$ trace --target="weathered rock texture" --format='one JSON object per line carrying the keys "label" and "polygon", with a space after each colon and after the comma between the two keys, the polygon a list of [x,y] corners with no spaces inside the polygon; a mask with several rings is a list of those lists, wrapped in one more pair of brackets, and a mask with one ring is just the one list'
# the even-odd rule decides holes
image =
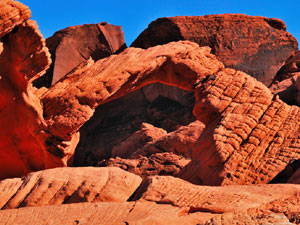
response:
{"label": "weathered rock texture", "polygon": [[[49,225],[49,224],[80,225],[113,225],[136,224],[150,225],[167,224],[181,225],[182,224],[199,224],[206,221],[205,218],[211,219],[208,217],[196,215],[188,215],[186,208],[180,208],[169,205],[160,205],[153,203],[138,203],[134,202],[110,203],[106,202],[104,203],[84,203],[55,206],[33,207],[0,211],[0,220],[3,225],[30,224]],[[288,221],[287,219],[280,221]]]}
{"label": "weathered rock texture", "polygon": [[175,87],[157,83],[145,87],[96,108],[94,115],[80,130],[80,141],[77,147],[74,159],[75,165],[83,166],[88,165],[95,165],[104,158],[115,157],[117,156],[125,158],[132,154],[134,151],[147,145],[170,132],[177,130],[179,127],[187,125],[191,122],[196,120],[192,112],[195,101],[193,92],[189,92]]}
{"label": "weathered rock texture", "polygon": [[107,159],[109,160],[104,160],[98,163],[97,166],[114,167],[118,167],[122,169],[130,172],[145,178],[152,175],[168,175],[177,176],[183,167],[187,165],[191,160],[178,155],[174,154],[170,152],[159,153],[155,153],[151,152],[153,153],[148,153],[148,156],[143,156],[141,155],[130,158],[121,158],[119,157]]}
{"label": "weathered rock texture", "polygon": [[212,53],[216,55],[218,59],[224,63],[226,67],[232,68],[246,72],[265,84],[269,85],[279,69],[288,57],[298,49],[298,44],[296,39],[286,31],[286,25],[281,20],[256,16],[250,16],[239,14],[226,14],[222,15],[192,16],[169,17],[157,19],[148,26],[130,46],[137,47],[146,48],[167,43],[172,41],[185,40],[189,40],[197,43],[201,46],[210,46],[212,49]]}
{"label": "weathered rock texture", "polygon": [[[77,198],[77,204],[57,205],[48,206],[54,203],[48,200],[44,207],[29,207],[25,208],[0,210],[0,220],[3,225],[14,224],[126,224],[239,224],[290,224],[290,222],[298,222],[300,185],[285,184],[215,187],[197,186],[177,178],[162,176],[156,176],[147,178],[129,200],[129,202],[125,202],[130,191],[126,188],[137,189],[137,186],[132,187],[130,183],[136,181],[136,176],[116,168],[108,168],[100,169],[92,168],[65,169],[61,168],[42,172],[31,174],[31,176],[40,175],[40,182],[36,182],[31,179],[35,185],[32,193],[27,196],[36,205],[37,201],[31,197],[44,199],[59,199],[69,195],[62,194],[71,190],[76,178],[66,178],[74,174],[79,175],[77,179],[85,183],[79,186],[75,193],[93,195],[99,187],[99,196],[106,196],[100,201],[111,201],[112,198],[121,202],[106,202],[90,203],[94,198]],[[14,198],[21,200],[21,192],[25,197],[28,190],[21,187]],[[58,183],[66,185],[58,189],[60,193],[52,197],[53,189]],[[68,170],[73,172],[54,178],[54,174]],[[1,187],[4,182],[12,184],[16,179],[2,180]],[[107,175],[111,175],[102,190],[100,186],[104,184]],[[56,201],[56,204],[72,203],[72,201],[66,202]],[[106,173],[105,179],[101,177]],[[99,186],[96,182],[100,179]],[[125,195],[120,196],[121,191]],[[72,200],[73,195],[69,196]]]}
{"label": "weathered rock texture", "polygon": [[[143,124],[142,129],[138,131],[115,147],[112,152],[112,157],[117,157],[102,161],[96,166],[115,166],[144,177],[152,175],[168,175],[177,176],[183,167],[187,165],[191,160],[193,147],[197,142],[205,127],[204,124],[197,120],[187,125],[180,127],[176,130],[167,134],[162,132],[156,132],[156,128]],[[151,136],[151,141],[145,142],[141,142],[144,138],[145,133],[147,137]],[[162,135],[158,139],[158,134]],[[123,153],[127,151],[127,155]]]}
{"label": "weathered rock texture", "polygon": [[294,216],[289,219],[282,213],[277,213],[267,210],[262,210],[252,209],[242,212],[218,214],[212,214],[207,212],[203,213],[198,212],[194,213],[188,213],[187,208],[180,208],[169,205],[144,202],[106,203],[84,203],[55,206],[33,207],[0,211],[0,219],[3,225],[30,224],[37,224],[42,225],[55,224],[74,225],[72,224],[87,225],[96,225],[100,224],[107,225],[117,225],[130,224],[157,225],[170,224],[179,225],[183,224],[192,225],[198,224],[201,225],[216,224],[220,225],[245,224],[249,225],[256,224],[295,224],[290,222],[295,222]]}
{"label": "weathered rock texture", "polygon": [[[154,176],[146,179],[142,184],[132,200],[146,201],[150,201],[162,204],[170,204],[179,207],[189,207],[190,212],[207,212],[220,214],[223,213],[247,210],[251,208],[259,208],[263,209],[266,205],[276,201],[292,198],[300,194],[300,186],[291,184],[279,184],[257,185],[233,185],[222,187],[198,186],[174,177],[168,176]],[[295,201],[299,203],[299,199]]]}
{"label": "weathered rock texture", "polygon": [[299,108],[287,105],[277,98],[273,96],[267,87],[245,73],[226,68],[211,54],[208,47],[199,47],[196,43],[185,42],[173,42],[163,46],[152,47],[147,50],[132,48],[126,50],[120,54],[108,57],[94,63],[90,60],[79,67],[61,81],[44,93],[41,98],[44,106],[44,116],[50,133],[56,136],[56,139],[48,139],[49,148],[59,156],[67,154],[63,148],[58,148],[56,142],[61,143],[71,140],[79,129],[93,114],[94,108],[101,104],[111,101],[152,83],[160,82],[194,92],[196,99],[194,109],[194,115],[206,126],[192,149],[192,160],[180,173],[180,177],[198,184],[216,185],[258,183],[268,183],[288,165],[290,161],[299,159],[298,136],[299,125],[298,120]]}
{"label": "weathered rock texture", "polygon": [[0,37],[2,37],[11,32],[15,26],[20,25],[31,17],[31,13],[28,7],[24,5],[19,2],[11,0],[2,0],[0,6]]}
{"label": "weathered rock texture", "polygon": [[13,1],[1,1],[0,6],[1,33],[0,64],[0,125],[1,129],[0,140],[0,179],[16,176],[21,176],[33,170],[40,170],[53,165],[54,158],[48,153],[43,145],[40,141],[43,135],[41,131],[43,128],[42,111],[39,100],[32,92],[31,82],[43,73],[48,67],[50,63],[50,59],[48,51],[45,46],[45,42],[38,30],[34,21],[26,21],[30,16],[30,11],[23,4]]}
{"label": "weathered rock texture", "polygon": [[53,62],[50,68],[45,75],[36,81],[35,80],[35,85],[40,87],[45,86],[49,87],[54,84],[74,68],[84,61],[91,57],[95,61],[106,57],[110,55],[121,51],[127,47],[124,41],[124,36],[120,26],[115,26],[104,22],[97,24],[89,24],[71,27],[58,31],[51,37],[46,40],[47,47],[49,48]]}
{"label": "weathered rock texture", "polygon": [[[141,49],[132,48],[126,50],[120,54],[111,56],[105,59],[100,60],[95,63],[91,60],[81,65],[75,70],[41,96],[44,107],[44,116],[50,133],[56,136],[56,138],[47,140],[48,148],[58,156],[69,154],[64,149],[59,147],[60,143],[64,143],[71,140],[79,129],[93,114],[94,110],[97,106],[118,98],[149,84],[161,81],[164,83],[176,86],[186,90],[192,90],[193,84],[207,74],[213,73],[223,66],[214,56],[209,53],[209,48],[204,48],[200,49],[196,44],[185,42],[180,43],[172,43],[166,46],[153,48],[146,51]],[[178,75],[183,73],[183,77],[179,76],[171,77],[176,72]],[[184,63],[191,63],[191,68],[187,67]],[[186,58],[189,54],[193,59]],[[193,82],[188,81],[190,76]],[[200,51],[194,51],[196,47]]]}
{"label": "weathered rock texture", "polygon": [[296,53],[289,57],[285,63],[278,72],[275,77],[271,85],[270,86],[271,91],[275,94],[278,94],[280,98],[281,99],[285,102],[291,105],[300,105],[300,99],[299,95],[300,85],[300,78],[298,78],[300,74],[300,51],[296,51]]}
{"label": "weathered rock texture", "polygon": [[5,179],[7,180],[0,181],[0,209],[9,209],[22,207],[37,206],[56,205],[83,202],[123,202],[128,200],[129,198],[139,186],[142,180],[140,177],[117,168],[99,168],[88,167],[84,168],[58,168],[31,173],[25,177],[21,178]]}

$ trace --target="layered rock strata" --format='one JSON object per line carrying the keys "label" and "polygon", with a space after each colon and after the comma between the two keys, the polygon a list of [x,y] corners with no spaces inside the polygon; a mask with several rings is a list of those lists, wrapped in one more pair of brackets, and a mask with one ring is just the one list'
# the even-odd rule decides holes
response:
{"label": "layered rock strata", "polygon": [[[59,223],[66,224],[122,224],[126,223],[141,224],[212,224],[274,224],[278,223],[285,224],[298,223],[300,186],[288,184],[256,185],[216,187],[200,186],[194,185],[180,179],[167,176],[158,176],[148,177],[142,184],[139,177],[116,168],[58,168],[39,172],[33,173],[22,179],[8,179],[0,182],[1,196],[1,206],[6,202],[0,213],[1,222],[5,225],[14,224],[55,224]],[[17,209],[12,208],[30,206]]]}
{"label": "layered rock strata", "polygon": [[0,209],[10,209],[24,207],[55,205],[83,202],[122,202],[127,201],[139,186],[142,180],[139,176],[132,174],[118,168],[99,168],[87,167],[85,168],[56,168],[32,173],[22,178],[7,179],[0,182]]}

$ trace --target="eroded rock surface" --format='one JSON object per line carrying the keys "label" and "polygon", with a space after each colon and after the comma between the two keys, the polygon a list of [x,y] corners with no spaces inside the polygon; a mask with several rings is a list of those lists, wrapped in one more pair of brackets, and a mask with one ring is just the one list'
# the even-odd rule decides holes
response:
{"label": "eroded rock surface", "polygon": [[0,140],[0,179],[17,176],[21,176],[33,170],[40,170],[53,165],[54,158],[46,150],[41,141],[43,134],[41,131],[45,125],[42,119],[42,109],[39,100],[33,93],[31,85],[32,80],[40,76],[48,67],[50,63],[50,59],[48,51],[45,46],[45,42],[41,35],[35,22],[31,21],[26,21],[30,16],[30,11],[23,4],[13,1],[1,1],[0,5],[1,35],[0,76],[0,125],[1,129]]}
{"label": "eroded rock surface", "polygon": [[135,151],[170,132],[177,130],[181,126],[187,125],[191,122],[196,120],[192,112],[195,101],[193,92],[185,91],[176,87],[166,85],[157,83],[150,85],[128,94],[122,97],[102,105],[96,108],[93,117],[80,128],[80,141],[77,147],[74,158],[74,162],[76,166],[95,165],[101,160],[117,156],[125,158]]}
{"label": "eroded rock surface", "polygon": [[126,202],[139,186],[142,180],[140,177],[120,169],[112,167],[108,168],[99,168],[87,167],[85,168],[60,168],[52,169],[31,173],[25,177],[21,178],[7,179],[0,182],[0,209],[10,209],[24,207],[55,205],[83,202]]}
{"label": "eroded rock surface", "polygon": [[215,187],[194,185],[181,179],[168,176],[154,176],[146,179],[140,187],[133,200],[137,200],[142,201],[142,200],[155,202],[163,204],[169,204],[180,207],[190,207],[190,212],[194,212],[198,211],[201,212],[222,213],[246,210],[252,208],[263,208],[265,205],[274,201],[282,201],[283,198],[292,198],[300,193],[300,186],[291,184],[279,184],[257,185],[231,185],[223,187]]}
{"label": "eroded rock surface", "polygon": [[287,58],[298,49],[298,44],[296,39],[286,31],[286,25],[281,20],[277,19],[255,16],[250,16],[239,14],[224,14],[222,15],[192,16],[184,16],[160,18],[150,24],[131,45],[133,47],[147,48],[158,45],[165,44],[172,41],[187,40],[195,42],[202,46],[210,46],[214,55],[228,67],[243,71],[249,74],[265,84],[269,85],[280,68]]}
{"label": "eroded rock surface", "polygon": [[[109,57],[98,61],[94,63],[90,60],[85,64],[80,66],[61,81],[44,93],[41,97],[44,107],[44,117],[48,126],[50,133],[57,137],[47,141],[49,148],[58,155],[64,155],[69,153],[58,146],[72,139],[82,125],[91,118],[97,106],[118,98],[149,84],[160,82],[167,84],[176,86],[185,90],[192,90],[195,83],[208,74],[213,73],[223,67],[223,64],[216,60],[214,56],[209,53],[209,48],[199,48],[197,44],[186,42],[172,43],[166,46],[161,46],[150,49],[146,51],[141,49],[131,48],[126,50],[117,56],[115,55]],[[183,77],[179,76],[172,77],[172,74],[183,74]],[[200,51],[194,51],[196,47]],[[192,82],[189,81],[191,77]]]}
{"label": "eroded rock surface", "polygon": [[49,48],[53,62],[50,68],[43,77],[35,81],[35,85],[40,87],[43,86],[49,87],[54,84],[78,65],[91,57],[95,61],[106,57],[110,55],[121,51],[127,47],[124,41],[124,36],[121,27],[102,22],[97,24],[87,24],[78,26],[74,26],[58,31],[46,40],[47,47]]}
{"label": "eroded rock surface", "polygon": [[72,225],[76,224],[83,225],[97,225],[101,224],[106,225],[141,224],[145,225],[172,224],[176,225],[187,224],[200,224],[205,221],[205,218],[212,218],[203,216],[193,215],[188,215],[186,208],[180,208],[169,205],[161,205],[153,203],[147,203],[125,202],[121,203],[111,202],[106,202],[104,203],[86,203],[72,204],[57,206],[31,207],[14,210],[15,209],[0,211],[0,219],[3,225],[28,224],[37,224],[41,225],[56,224]]}
{"label": "eroded rock surface", "polygon": [[191,160],[175,154],[170,152],[165,152],[159,153],[152,152],[147,154],[147,156],[140,155],[129,158],[122,158],[118,157],[114,158],[111,158],[107,160],[100,161],[97,165],[103,167],[103,166],[107,167],[118,167],[122,169],[140,176],[144,178],[154,175],[166,175],[177,176],[183,167],[187,165]]}
{"label": "eroded rock surface", "polygon": [[[41,97],[44,105],[44,116],[50,132],[61,142],[70,140],[79,129],[93,114],[95,107],[121,97],[149,84],[158,82],[176,86],[182,89],[194,92],[196,98],[193,112],[197,119],[203,123],[205,128],[192,149],[192,161],[179,173],[181,177],[194,183],[212,185],[259,183],[268,183],[288,165],[290,161],[299,159],[298,142],[298,107],[287,105],[273,95],[267,87],[250,76],[242,72],[224,68],[222,63],[209,53],[210,49],[187,41],[173,42],[163,46],[158,46],[145,50],[134,48],[130,48],[121,53],[96,62],[88,61],[85,66],[81,66],[63,80],[51,88]],[[63,148],[58,148],[55,141],[49,139],[49,147],[59,154],[65,154]]]}
{"label": "eroded rock surface", "polygon": [[31,17],[31,13],[28,7],[19,2],[11,0],[2,0],[0,6],[0,22],[1,20],[0,27],[0,36],[2,37],[11,32],[15,26],[20,25]]}
{"label": "eroded rock surface", "polygon": [[299,95],[300,85],[300,51],[296,51],[296,53],[291,56],[287,59],[285,63],[280,69],[276,75],[270,87],[272,93],[277,94],[279,95],[280,99],[281,99],[285,102],[291,105],[300,105],[300,99]]}
{"label": "eroded rock surface", "polygon": [[[66,204],[49,206],[51,202],[42,207],[29,207],[17,209],[12,209],[0,210],[0,219],[2,223],[6,225],[13,224],[56,224],[60,223],[65,224],[164,224],[267,224],[289,224],[298,222],[300,185],[284,184],[260,185],[215,187],[201,186],[194,185],[180,179],[166,176],[154,176],[146,179],[138,189],[126,203],[122,197],[121,202],[105,202],[89,203],[94,198],[79,198],[76,204]],[[111,179],[105,184],[111,187],[111,182],[114,182],[115,191],[117,187],[118,182],[119,193],[125,191],[126,187],[131,187],[126,177],[111,176]],[[81,178],[93,178],[93,181],[82,179],[89,183],[95,182],[87,188],[93,194],[97,187],[94,179],[100,175],[95,167],[92,173],[83,175],[84,171],[88,169],[92,172],[92,168],[79,168],[83,169],[82,173],[75,172]],[[66,180],[60,178],[69,176],[70,174],[54,178],[51,183],[56,187],[56,182],[60,182],[70,180],[65,185],[66,189],[60,188],[59,192],[68,191],[76,178],[70,178]],[[105,201],[111,201],[110,197],[117,194],[107,190],[112,190],[104,188],[104,190],[100,190],[99,195],[103,194],[107,198],[101,199]],[[46,185],[43,193],[42,198],[45,199],[44,195],[48,196],[52,192],[53,188]],[[80,186],[76,193],[91,194],[83,191],[84,187]],[[105,168],[106,171],[117,171],[119,175],[121,170],[114,168]],[[58,194],[54,196],[57,200],[62,195]],[[122,173],[133,177],[133,175],[123,171]],[[37,193],[38,187],[32,191]],[[65,202],[56,202],[56,204],[67,203]],[[24,192],[25,187],[18,192]],[[41,187],[47,181],[43,181]],[[54,169],[63,171],[64,169]],[[85,201],[89,202],[81,203]]]}

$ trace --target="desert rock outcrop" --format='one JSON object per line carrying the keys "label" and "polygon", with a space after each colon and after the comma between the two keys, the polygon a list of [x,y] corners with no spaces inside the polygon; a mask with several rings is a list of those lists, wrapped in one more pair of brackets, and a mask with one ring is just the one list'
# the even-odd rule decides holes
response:
{"label": "desert rock outcrop", "polygon": [[139,186],[142,180],[140,177],[120,169],[112,167],[108,168],[99,168],[88,167],[84,168],[57,168],[31,173],[25,177],[19,178],[8,179],[0,181],[0,209],[10,209],[24,207],[55,205],[83,202],[123,202],[128,200],[129,198]]}
{"label": "desert rock outcrop", "polygon": [[31,13],[28,7],[19,2],[11,0],[2,0],[0,6],[0,22],[1,20],[0,27],[0,36],[2,37],[11,32],[14,28],[16,26],[21,24],[27,20],[31,17]]}
{"label": "desert rock outcrop", "polygon": [[158,19],[150,24],[130,46],[135,47],[148,48],[157,45],[165,44],[172,41],[187,40],[195,42],[202,46],[210,46],[214,55],[228,67],[243,71],[249,74],[265,84],[269,85],[280,68],[287,58],[298,49],[298,44],[296,39],[286,31],[286,25],[281,20],[277,19],[255,16],[249,16],[241,14],[225,14],[223,15],[191,16],[167,17]]}
{"label": "desert rock outcrop", "polygon": [[0,76],[0,125],[1,129],[0,140],[0,179],[16,176],[21,176],[33,170],[39,170],[43,169],[47,166],[51,167],[55,159],[48,153],[43,145],[40,141],[43,135],[41,131],[45,125],[42,119],[42,111],[39,99],[33,93],[31,85],[32,80],[40,76],[48,67],[50,63],[50,57],[44,41],[35,22],[26,20],[30,17],[30,11],[23,4],[13,1],[2,1],[0,4],[1,35]]}
{"label": "desert rock outcrop", "polygon": [[[19,201],[25,196],[36,207],[30,207],[0,210],[0,219],[3,224],[40,224],[119,224],[166,224],[252,224],[256,223],[261,224],[287,224],[298,221],[299,209],[299,199],[300,189],[299,185],[283,184],[215,187],[201,186],[194,185],[180,179],[167,176],[155,176],[147,178],[139,188],[140,181],[136,176],[116,168],[79,168],[75,169],[69,168],[60,168],[31,174],[22,182],[29,181],[35,185],[27,197],[26,194],[30,188],[26,188],[29,182],[18,190],[17,194],[13,196],[12,200]],[[70,200],[75,195],[65,194],[76,186],[76,180],[83,182],[74,193],[78,194],[74,205],[72,201],[57,201],[66,197]],[[88,196],[95,194],[104,196],[101,202],[93,203],[94,199]],[[6,183],[6,189],[17,179],[8,179],[1,182],[1,188]],[[76,178],[66,178],[74,173],[80,175]],[[129,193],[135,189],[138,190],[128,199]],[[39,176],[39,182],[31,177]],[[59,191],[53,196],[55,187]],[[52,200],[38,202],[37,199],[46,200]],[[119,202],[111,202],[112,198]],[[56,199],[55,205],[50,206]],[[64,188],[56,184],[63,184]],[[104,189],[100,187],[105,183]],[[99,185],[95,181],[99,179]],[[59,173],[64,171],[65,175]],[[52,176],[59,174],[59,177]],[[102,177],[106,172],[106,176]],[[33,211],[35,216],[32,216]]]}
{"label": "desert rock outcrop", "polygon": [[147,86],[100,106],[96,108],[94,114],[87,123],[80,128],[80,141],[75,151],[74,162],[76,166],[96,165],[100,160],[118,156],[123,158],[128,156],[139,148],[143,148],[169,132],[175,131],[181,127],[187,125],[196,120],[192,112],[195,101],[193,92],[183,90],[173,86],[156,83]]}
{"label": "desert rock outcrop", "polygon": [[[194,92],[196,99],[194,109],[194,116],[206,126],[192,150],[192,160],[180,173],[180,177],[195,183],[209,185],[259,183],[268,183],[288,165],[290,161],[299,159],[299,154],[297,141],[298,127],[298,107],[288,106],[279,99],[273,96],[267,87],[245,73],[231,69],[224,69],[223,64],[211,55],[209,47],[200,47],[194,43],[186,41],[173,42],[163,46],[158,46],[145,50],[134,48],[130,48],[118,55],[114,55],[94,63],[90,60],[86,64],[79,67],[46,92],[41,97],[44,107],[44,116],[50,132],[60,141],[64,140],[68,141],[93,114],[94,108],[101,104],[111,101],[152,83],[160,82],[169,85],[173,85],[185,90]],[[55,142],[49,141],[52,149],[63,155],[62,149],[57,148]]]}
{"label": "desert rock outcrop", "polygon": [[[102,34],[108,42],[102,46],[95,45],[86,51],[74,50],[80,56],[78,62],[65,71],[57,64],[52,64],[55,71],[64,76],[49,88],[36,89],[32,85],[33,80],[41,76],[51,64],[48,50],[35,22],[29,20],[30,12],[27,7],[14,1],[5,0],[0,2],[0,38],[0,220],[2,224],[169,224],[282,224],[300,223],[300,107],[285,104],[262,83],[245,73],[225,66],[217,57],[224,57],[244,67],[243,61],[233,61],[232,55],[249,57],[251,65],[259,60],[263,67],[255,67],[266,80],[285,54],[293,51],[297,44],[280,20],[238,15],[230,15],[201,17],[205,27],[208,20],[219,26],[211,26],[205,33],[216,32],[214,37],[209,36],[211,47],[202,47],[190,41],[178,41],[145,49],[129,48],[118,54],[98,60],[98,56],[105,57],[121,46],[120,29],[103,23],[90,29]],[[165,33],[192,37],[199,27],[199,17],[178,17],[158,20],[154,23],[166,23]],[[288,59],[278,76],[283,71],[282,79],[297,75],[297,54]],[[234,32],[227,32],[234,17],[242,38],[227,42]],[[106,167],[102,168],[91,167],[43,169],[71,165],[74,157],[75,163]],[[248,55],[243,50],[245,40],[250,44]],[[102,47],[110,49],[103,55],[97,52]],[[88,38],[87,25],[82,27],[84,37]],[[56,34],[62,35],[77,27],[73,27]],[[56,52],[67,45],[65,43],[54,48]],[[217,36],[226,30],[227,36]],[[249,26],[262,28],[253,31]],[[63,54],[54,57],[57,62]],[[281,40],[281,45],[276,45],[276,40]],[[237,27],[231,26],[233,31],[237,31]],[[265,70],[267,62],[270,70]],[[270,54],[275,55],[266,60]],[[167,37],[166,42],[172,41]],[[211,50],[218,55],[211,54]]]}
{"label": "desert rock outcrop", "polygon": [[[48,139],[47,142],[50,150],[59,156],[69,153],[59,146],[66,141],[70,141],[78,131],[81,126],[91,118],[97,106],[118,98],[149,84],[159,82],[176,86],[185,90],[193,90],[194,83],[199,81],[207,75],[212,74],[223,68],[223,64],[216,60],[214,56],[209,53],[209,48],[201,48],[196,44],[189,42],[170,43],[166,46],[161,46],[155,47],[146,51],[141,49],[133,48],[128,49],[118,55],[114,55],[96,62],[89,60],[80,66],[67,76],[40,96],[44,107],[44,116],[50,133],[57,138]],[[176,77],[171,74],[178,74]]]}
{"label": "desert rock outcrop", "polygon": [[281,99],[285,102],[292,105],[300,105],[300,99],[299,95],[300,85],[300,77],[299,79],[300,71],[300,51],[296,51],[296,53],[289,57],[285,63],[280,69],[276,75],[271,85],[270,86],[272,93],[277,94],[279,95],[280,99]]}
{"label": "desert rock outcrop", "polygon": [[127,47],[124,41],[124,36],[121,27],[102,22],[97,24],[88,24],[70,27],[56,32],[53,36],[46,39],[46,44],[50,51],[53,63],[50,68],[43,77],[34,82],[36,86],[44,86],[49,87],[54,84],[78,65],[91,57],[95,61],[106,57],[110,55],[121,51]]}

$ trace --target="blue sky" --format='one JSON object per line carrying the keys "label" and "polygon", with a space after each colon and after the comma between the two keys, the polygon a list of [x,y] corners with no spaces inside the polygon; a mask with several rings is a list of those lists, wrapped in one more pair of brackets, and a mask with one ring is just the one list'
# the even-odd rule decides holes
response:
{"label": "blue sky", "polygon": [[279,18],[285,22],[288,30],[299,42],[300,38],[300,28],[299,24],[300,20],[300,0],[287,1],[272,0],[254,0],[250,1],[246,0],[207,0],[205,1],[199,0],[129,0],[125,1],[117,0],[60,0],[19,0],[31,8],[32,14],[32,19],[36,20],[42,33],[46,38],[52,35],[56,31],[71,26],[92,23],[97,23],[105,21],[111,24],[122,26],[126,42],[128,46],[148,25],[152,21],[160,17],[173,16],[198,16],[210,14],[235,13],[241,13],[249,15],[256,15],[274,18]]}

